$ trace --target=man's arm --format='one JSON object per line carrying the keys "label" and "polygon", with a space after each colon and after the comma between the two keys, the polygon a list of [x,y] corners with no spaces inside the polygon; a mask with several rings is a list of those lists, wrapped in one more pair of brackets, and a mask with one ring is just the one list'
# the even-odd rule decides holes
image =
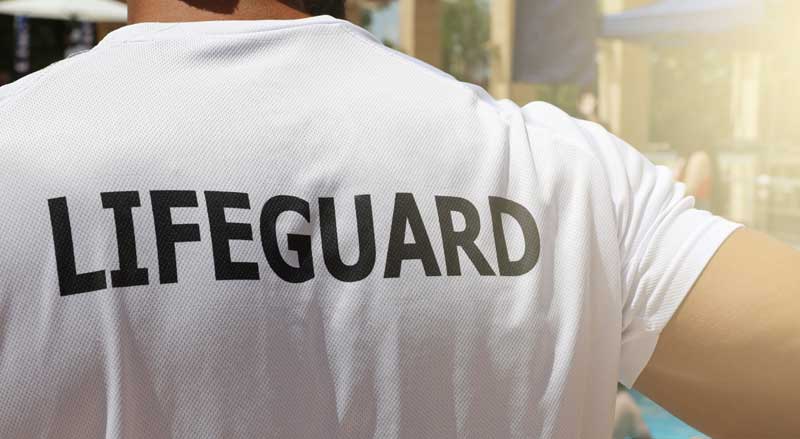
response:
{"label": "man's arm", "polygon": [[635,387],[678,416],[715,439],[773,439],[800,438],[800,276],[800,252],[763,234],[740,228],[720,248],[660,336],[654,355],[636,382]]}

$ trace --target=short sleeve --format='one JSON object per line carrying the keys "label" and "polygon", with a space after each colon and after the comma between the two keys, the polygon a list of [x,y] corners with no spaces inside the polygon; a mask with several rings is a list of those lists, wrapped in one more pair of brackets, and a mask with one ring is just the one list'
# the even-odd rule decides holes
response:
{"label": "short sleeve", "polygon": [[596,125],[584,124],[580,126],[587,138],[594,142],[595,152],[602,164],[614,205],[620,246],[622,291],[622,325],[619,381],[627,386],[632,386],[654,352],[658,337],[715,253],[729,235],[741,225],[702,210],[694,209],[694,198],[686,195],[684,185],[674,181],[671,171],[664,166],[656,166],[635,149]]}

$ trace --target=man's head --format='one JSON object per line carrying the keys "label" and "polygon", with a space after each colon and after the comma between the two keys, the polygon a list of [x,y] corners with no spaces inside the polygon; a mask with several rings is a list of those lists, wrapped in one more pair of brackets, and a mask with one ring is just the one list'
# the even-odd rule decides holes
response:
{"label": "man's head", "polygon": [[344,18],[345,12],[345,0],[280,0],[281,2],[312,15],[330,15],[339,18]]}
{"label": "man's head", "polygon": [[[330,15],[339,18],[344,18],[345,4],[345,0],[277,0],[281,3],[292,8],[310,15]],[[233,13],[239,4],[239,0],[182,0],[183,2],[196,8],[218,13]]]}
{"label": "man's head", "polygon": [[345,12],[345,0],[128,0],[129,19],[131,23],[146,21],[188,21],[238,19],[291,19],[317,15],[329,15],[339,18],[344,18]]}

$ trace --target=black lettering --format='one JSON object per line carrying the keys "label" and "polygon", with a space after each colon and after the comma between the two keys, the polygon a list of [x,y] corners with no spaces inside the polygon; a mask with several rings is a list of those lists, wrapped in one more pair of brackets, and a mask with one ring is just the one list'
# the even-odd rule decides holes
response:
{"label": "black lettering", "polygon": [[[441,272],[438,266],[429,238],[413,195],[409,193],[398,193],[396,196],[388,247],[387,257],[384,278],[399,278],[403,260],[418,259],[422,262],[426,276],[441,276]],[[406,227],[407,223],[411,231],[415,242],[409,244],[405,243]]]}
{"label": "black lettering", "polygon": [[85,293],[105,289],[107,285],[104,270],[79,274],[76,270],[76,263],[74,253],[74,246],[68,209],[66,198],[62,197],[48,200],[49,209],[54,242],[57,271],[61,296]]}
{"label": "black lettering", "polygon": [[[493,225],[493,229],[500,276],[522,276],[534,268],[538,261],[540,250],[540,237],[537,225],[531,213],[523,206],[515,202],[499,197],[489,197],[489,201]],[[523,234],[524,244],[524,253],[518,261],[510,261],[502,220],[502,214],[510,215],[520,226]]]}
{"label": "black lettering", "polygon": [[356,217],[358,235],[359,257],[356,263],[352,265],[347,265],[342,262],[339,245],[337,226],[335,212],[334,198],[319,198],[319,204],[322,247],[325,264],[329,271],[336,279],[346,282],[354,282],[362,280],[370,274],[375,264],[376,254],[373,218],[370,195],[360,195],[355,197]]}
{"label": "black lettering", "polygon": [[[466,199],[456,197],[436,196],[436,202],[443,243],[447,274],[451,276],[460,276],[461,272],[458,250],[460,246],[476,268],[479,274],[483,276],[491,276],[495,274],[485,258],[475,243],[480,231],[480,218],[477,209]],[[461,231],[455,231],[452,216],[452,212],[458,212],[463,216],[465,223],[465,229]]]}
{"label": "black lettering", "polygon": [[192,191],[150,191],[154,220],[159,266],[159,275],[161,284],[177,283],[176,251],[175,244],[182,242],[195,242],[200,241],[200,230],[198,224],[173,224],[171,212],[172,208],[198,207],[196,192]]}
{"label": "black lettering", "polygon": [[205,191],[205,196],[209,220],[216,280],[259,280],[258,263],[250,262],[232,262],[229,241],[235,240],[253,241],[251,225],[242,223],[228,223],[225,218],[225,208],[251,209],[248,194],[242,193]]}
{"label": "black lettering", "polygon": [[110,271],[112,287],[124,287],[145,285],[149,284],[147,268],[138,268],[135,232],[132,212],[132,208],[141,206],[138,192],[133,191],[125,192],[111,192],[101,193],[102,206],[106,209],[113,209],[116,231],[119,261],[119,270]]}
{"label": "black lettering", "polygon": [[277,238],[277,220],[281,213],[291,211],[300,214],[306,221],[310,221],[310,210],[308,201],[292,196],[274,196],[266,202],[261,213],[260,225],[262,244],[267,261],[275,273],[282,279],[291,283],[301,283],[314,278],[314,271],[311,247],[311,239],[309,235],[288,234],[288,248],[298,254],[299,267],[290,266],[281,256]]}

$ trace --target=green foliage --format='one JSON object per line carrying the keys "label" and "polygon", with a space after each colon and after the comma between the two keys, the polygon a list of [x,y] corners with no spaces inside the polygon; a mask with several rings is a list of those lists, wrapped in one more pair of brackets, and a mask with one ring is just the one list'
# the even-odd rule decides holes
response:
{"label": "green foliage", "polygon": [[360,9],[360,20],[359,25],[365,28],[370,28],[373,22],[373,18],[372,11],[368,9]]}
{"label": "green foliage", "polygon": [[442,33],[443,66],[446,71],[461,80],[485,86],[488,82],[489,66],[489,55],[488,44],[490,32],[489,6],[487,0],[453,0],[443,2]]}
{"label": "green foliage", "polygon": [[666,142],[683,151],[711,147],[712,143],[731,138],[731,55],[729,51],[692,47],[668,49],[663,48],[653,51],[651,68],[653,81],[651,101],[651,140],[659,142]]}
{"label": "green foliage", "polygon": [[578,114],[577,105],[580,95],[581,87],[574,84],[537,84],[535,95],[537,100],[547,102],[557,107],[575,117],[579,117],[583,118],[586,117]]}

